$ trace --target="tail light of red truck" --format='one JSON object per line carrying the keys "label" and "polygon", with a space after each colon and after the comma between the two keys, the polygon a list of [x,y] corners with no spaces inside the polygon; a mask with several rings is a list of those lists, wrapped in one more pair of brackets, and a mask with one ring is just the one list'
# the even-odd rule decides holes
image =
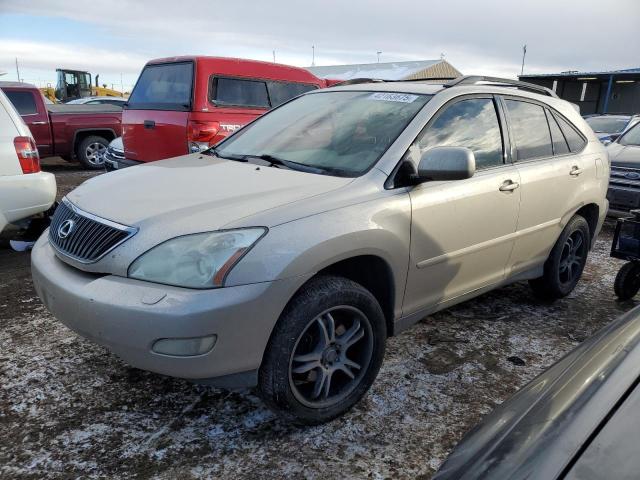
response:
{"label": "tail light of red truck", "polygon": [[14,139],[14,144],[17,156],[22,170],[24,174],[35,173],[39,172],[41,170],[38,150],[34,141],[31,137],[19,136]]}
{"label": "tail light of red truck", "polygon": [[207,149],[219,141],[220,124],[216,121],[210,121],[190,120],[188,124],[187,133],[188,144],[190,153],[196,153]]}

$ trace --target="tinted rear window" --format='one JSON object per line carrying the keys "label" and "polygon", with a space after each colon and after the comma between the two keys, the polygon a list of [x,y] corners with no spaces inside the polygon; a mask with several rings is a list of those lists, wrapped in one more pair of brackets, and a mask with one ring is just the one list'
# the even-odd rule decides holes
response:
{"label": "tinted rear window", "polygon": [[212,100],[217,104],[222,105],[267,108],[270,106],[266,83],[263,81],[220,77],[214,79],[213,86],[213,95]]}
{"label": "tinted rear window", "polygon": [[537,158],[553,156],[553,153],[550,132],[543,107],[532,103],[513,100],[506,100],[506,105],[508,110],[511,127],[513,133],[516,146],[517,156],[517,161],[522,161]]}
{"label": "tinted rear window", "polygon": [[562,131],[565,137],[570,148],[571,152],[578,152],[582,150],[586,144],[586,140],[578,133],[574,127],[561,117],[558,115],[553,115],[555,116]]}
{"label": "tinted rear window", "polygon": [[146,66],[143,71],[128,101],[129,108],[137,109],[189,110],[191,106],[193,75],[193,64],[189,62],[176,63]]}
{"label": "tinted rear window", "polygon": [[565,138],[554,117],[547,109],[546,111],[552,138],[553,145],[554,155],[560,155],[569,153],[570,150]]}
{"label": "tinted rear window", "polygon": [[300,83],[284,82],[268,81],[267,83],[269,95],[272,107],[275,107],[289,100],[302,94],[318,88],[314,85]]}
{"label": "tinted rear window", "polygon": [[35,102],[34,96],[31,92],[23,91],[6,91],[4,92],[20,115],[28,115],[37,113],[37,108]]}

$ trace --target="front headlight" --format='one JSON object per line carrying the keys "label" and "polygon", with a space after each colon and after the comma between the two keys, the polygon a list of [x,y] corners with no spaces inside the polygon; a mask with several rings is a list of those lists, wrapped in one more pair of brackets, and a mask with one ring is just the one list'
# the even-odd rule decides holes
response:
{"label": "front headlight", "polygon": [[221,287],[227,274],[240,259],[266,232],[266,228],[249,228],[243,229],[193,234],[175,238],[158,245],[142,255],[131,264],[128,270],[128,277],[141,280],[183,287],[204,289]]}

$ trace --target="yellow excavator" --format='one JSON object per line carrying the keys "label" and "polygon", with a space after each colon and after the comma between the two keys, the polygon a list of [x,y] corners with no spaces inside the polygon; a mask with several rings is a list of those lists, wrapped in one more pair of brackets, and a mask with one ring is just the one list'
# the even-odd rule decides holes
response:
{"label": "yellow excavator", "polygon": [[57,78],[56,87],[48,86],[40,89],[45,97],[55,103],[59,102],[64,103],[75,99],[93,96],[103,96],[128,97],[128,93],[106,88],[106,84],[102,86],[98,86],[99,74],[95,78],[95,87],[92,83],[92,78],[89,72],[65,69],[56,69]]}

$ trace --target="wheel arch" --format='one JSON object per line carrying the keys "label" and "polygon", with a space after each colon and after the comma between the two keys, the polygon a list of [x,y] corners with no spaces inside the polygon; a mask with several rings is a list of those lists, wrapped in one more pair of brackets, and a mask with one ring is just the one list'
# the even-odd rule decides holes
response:
{"label": "wheel arch", "polygon": [[117,137],[116,133],[113,129],[107,128],[102,128],[98,129],[92,128],[86,129],[79,129],[75,131],[72,144],[72,154],[75,155],[79,144],[86,138],[93,135],[100,136],[104,138],[110,142]]}

